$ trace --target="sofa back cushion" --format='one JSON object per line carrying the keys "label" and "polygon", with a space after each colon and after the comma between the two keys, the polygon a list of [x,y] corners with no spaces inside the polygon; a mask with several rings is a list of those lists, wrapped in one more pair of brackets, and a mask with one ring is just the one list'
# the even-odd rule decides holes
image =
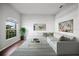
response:
{"label": "sofa back cushion", "polygon": [[74,37],[73,36],[72,41],[77,41],[77,39],[78,38]]}
{"label": "sofa back cushion", "polygon": [[70,41],[70,38],[69,38],[62,36],[61,36],[59,40],[60,41]]}

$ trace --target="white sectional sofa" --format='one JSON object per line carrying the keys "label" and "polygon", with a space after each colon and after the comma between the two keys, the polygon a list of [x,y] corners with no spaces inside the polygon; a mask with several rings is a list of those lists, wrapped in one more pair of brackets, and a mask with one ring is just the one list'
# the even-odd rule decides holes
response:
{"label": "white sectional sofa", "polygon": [[[54,49],[55,53],[57,53],[57,44],[58,40],[56,38],[52,37],[47,37],[47,41],[50,46]],[[55,41],[55,39],[56,39],[56,40]]]}
{"label": "white sectional sofa", "polygon": [[53,49],[57,55],[79,55],[79,42],[77,41],[60,41],[57,39],[53,37],[47,37],[47,41],[48,43]]}

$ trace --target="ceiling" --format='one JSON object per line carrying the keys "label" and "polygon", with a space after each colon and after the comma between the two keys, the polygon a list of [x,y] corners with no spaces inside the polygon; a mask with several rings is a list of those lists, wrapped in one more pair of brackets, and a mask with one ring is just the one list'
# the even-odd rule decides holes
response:
{"label": "ceiling", "polygon": [[19,12],[22,14],[51,14],[49,15],[53,14],[53,15],[57,13],[57,11],[58,13],[61,8],[59,8],[62,4],[64,8],[65,7],[67,6],[65,5],[69,6],[67,5],[72,5],[72,3],[68,4],[69,3],[12,3],[11,5]]}

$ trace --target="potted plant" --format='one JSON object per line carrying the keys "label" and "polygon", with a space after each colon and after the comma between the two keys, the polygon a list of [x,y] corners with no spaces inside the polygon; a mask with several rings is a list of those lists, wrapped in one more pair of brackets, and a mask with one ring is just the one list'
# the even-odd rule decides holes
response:
{"label": "potted plant", "polygon": [[20,36],[21,34],[20,39],[23,40],[25,39],[26,29],[27,28],[22,27],[20,30]]}

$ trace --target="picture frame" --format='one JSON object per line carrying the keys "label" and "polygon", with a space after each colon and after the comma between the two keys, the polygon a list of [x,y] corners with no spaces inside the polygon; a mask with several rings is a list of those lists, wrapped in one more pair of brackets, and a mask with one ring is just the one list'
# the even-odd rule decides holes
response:
{"label": "picture frame", "polygon": [[59,23],[59,31],[62,32],[66,32],[73,33],[73,19],[70,20],[62,22]]}
{"label": "picture frame", "polygon": [[46,24],[34,24],[33,26],[33,30],[36,31],[46,31]]}

